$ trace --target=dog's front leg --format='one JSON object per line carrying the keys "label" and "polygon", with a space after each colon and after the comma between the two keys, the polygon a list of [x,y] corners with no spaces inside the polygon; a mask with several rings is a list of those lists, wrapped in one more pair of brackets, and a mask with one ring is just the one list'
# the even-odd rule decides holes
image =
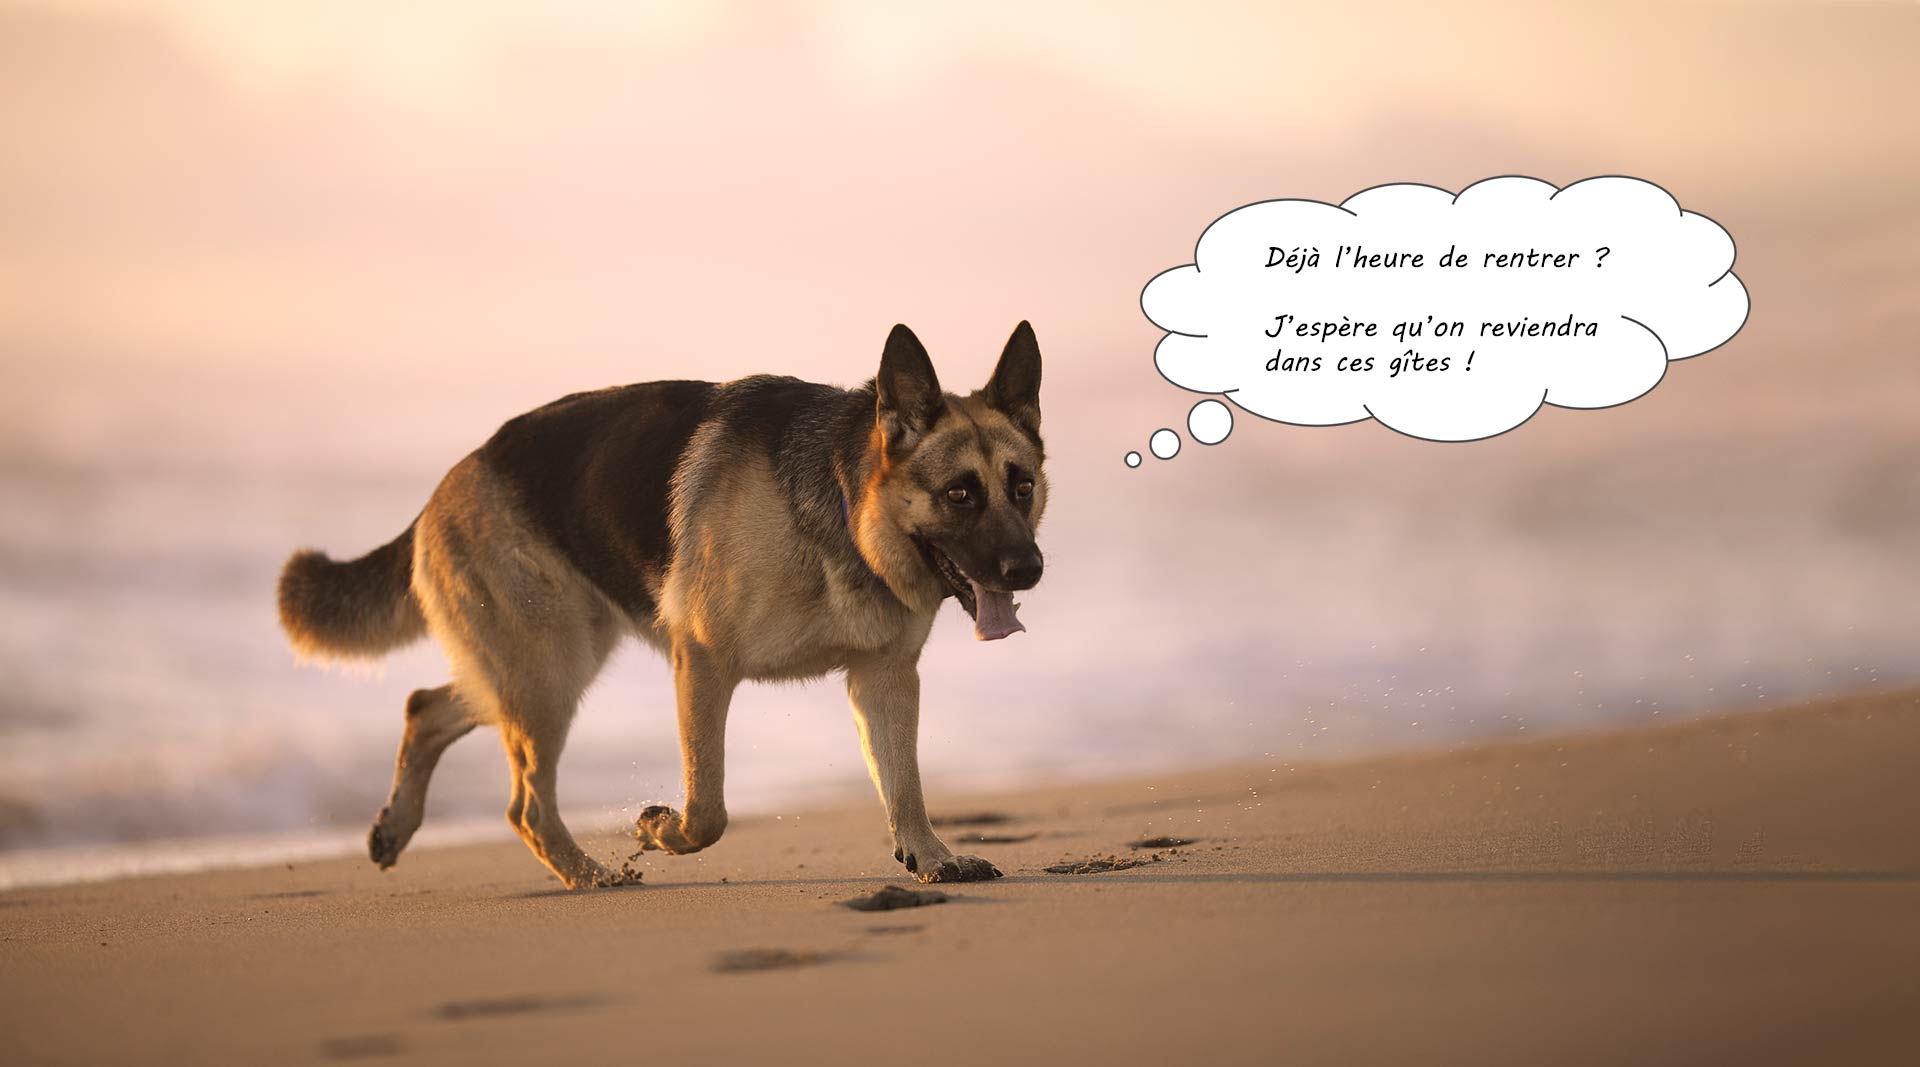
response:
{"label": "dog's front leg", "polygon": [[869,769],[887,813],[896,856],[922,882],[978,881],[1002,876],[1000,871],[983,858],[953,854],[934,832],[925,808],[917,761],[917,734],[919,710],[919,680],[915,661],[893,659],[855,664],[847,672],[848,689]]}
{"label": "dog's front leg", "polygon": [[672,653],[686,798],[684,815],[668,806],[652,805],[640,812],[634,835],[643,849],[679,854],[696,852],[718,840],[729,822],[724,799],[724,752],[726,723],[731,697],[738,684],[738,676],[703,647],[685,640],[675,642]]}

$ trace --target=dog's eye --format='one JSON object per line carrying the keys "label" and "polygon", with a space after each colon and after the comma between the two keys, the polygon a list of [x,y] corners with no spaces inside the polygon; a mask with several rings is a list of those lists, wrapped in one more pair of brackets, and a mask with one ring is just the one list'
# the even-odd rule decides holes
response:
{"label": "dog's eye", "polygon": [[966,503],[969,499],[970,495],[967,488],[959,486],[955,486],[947,490],[946,497],[950,502],[958,504]]}
{"label": "dog's eye", "polygon": [[1024,479],[1015,484],[1014,490],[1015,498],[1022,499],[1030,498],[1034,490],[1034,482],[1030,479]]}

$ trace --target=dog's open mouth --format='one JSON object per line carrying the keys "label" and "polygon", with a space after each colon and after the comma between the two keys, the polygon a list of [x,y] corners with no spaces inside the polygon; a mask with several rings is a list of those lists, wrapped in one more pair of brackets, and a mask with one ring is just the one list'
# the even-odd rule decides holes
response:
{"label": "dog's open mouth", "polygon": [[976,637],[980,640],[998,640],[1026,629],[1017,618],[1017,606],[1011,592],[991,589],[970,578],[958,564],[928,541],[916,538],[926,562],[942,579],[967,613],[974,619]]}

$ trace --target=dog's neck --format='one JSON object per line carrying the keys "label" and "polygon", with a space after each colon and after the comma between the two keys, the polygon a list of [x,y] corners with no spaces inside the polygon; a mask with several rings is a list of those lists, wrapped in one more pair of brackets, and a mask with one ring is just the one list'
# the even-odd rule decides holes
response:
{"label": "dog's neck", "polygon": [[919,615],[936,613],[949,591],[927,565],[912,538],[891,521],[876,497],[885,473],[884,439],[871,414],[871,390],[863,391],[867,406],[863,439],[858,449],[849,448],[835,458],[836,475],[841,484],[843,522],[854,552],[867,568],[900,602]]}

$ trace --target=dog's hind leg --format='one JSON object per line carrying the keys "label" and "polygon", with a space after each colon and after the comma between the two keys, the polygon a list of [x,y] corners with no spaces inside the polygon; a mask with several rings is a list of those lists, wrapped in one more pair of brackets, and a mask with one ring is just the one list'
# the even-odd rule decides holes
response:
{"label": "dog's hind leg", "polygon": [[724,756],[726,723],[731,699],[740,679],[703,648],[690,641],[680,641],[672,651],[686,799],[684,814],[664,805],[652,805],[641,812],[634,834],[643,849],[679,854],[695,852],[716,842],[726,829],[728,818],[724,796]]}
{"label": "dog's hind leg", "polygon": [[378,814],[369,835],[369,856],[384,869],[392,866],[422,822],[428,785],[439,759],[446,748],[480,723],[448,686],[414,691],[407,700],[405,732],[396,759],[395,777],[388,802]]}
{"label": "dog's hind leg", "polygon": [[447,684],[437,688],[417,690],[407,699],[405,731],[396,760],[395,776],[388,801],[376,817],[368,839],[370,857],[383,869],[391,867],[422,822],[428,785],[439,758],[448,746],[472,730],[479,722]]}
{"label": "dog's hind leg", "polygon": [[605,868],[587,857],[561,820],[556,790],[558,765],[579,701],[625,631],[619,610],[522,516],[518,495],[500,484],[482,463],[472,457],[451,471],[416,523],[414,593],[433,636],[440,643],[453,670],[453,697],[478,720],[499,726],[512,778],[507,820],[538,858],[571,889],[616,881]]}
{"label": "dog's hind leg", "polygon": [[617,636],[610,617],[577,603],[544,619],[546,626],[530,628],[509,641],[504,629],[474,662],[485,662],[485,669],[456,669],[458,698],[479,711],[484,720],[498,724],[509,765],[511,792],[506,819],[530,850],[570,889],[615,884],[620,880],[584,853],[562,820],[557,794],[558,765],[581,696],[612,650]]}
{"label": "dog's hind leg", "polygon": [[557,772],[574,708],[520,704],[503,711],[501,729],[512,777],[512,794],[507,815],[510,824],[533,852],[570,889],[619,884],[621,879],[585,854],[561,819],[557,795]]}

